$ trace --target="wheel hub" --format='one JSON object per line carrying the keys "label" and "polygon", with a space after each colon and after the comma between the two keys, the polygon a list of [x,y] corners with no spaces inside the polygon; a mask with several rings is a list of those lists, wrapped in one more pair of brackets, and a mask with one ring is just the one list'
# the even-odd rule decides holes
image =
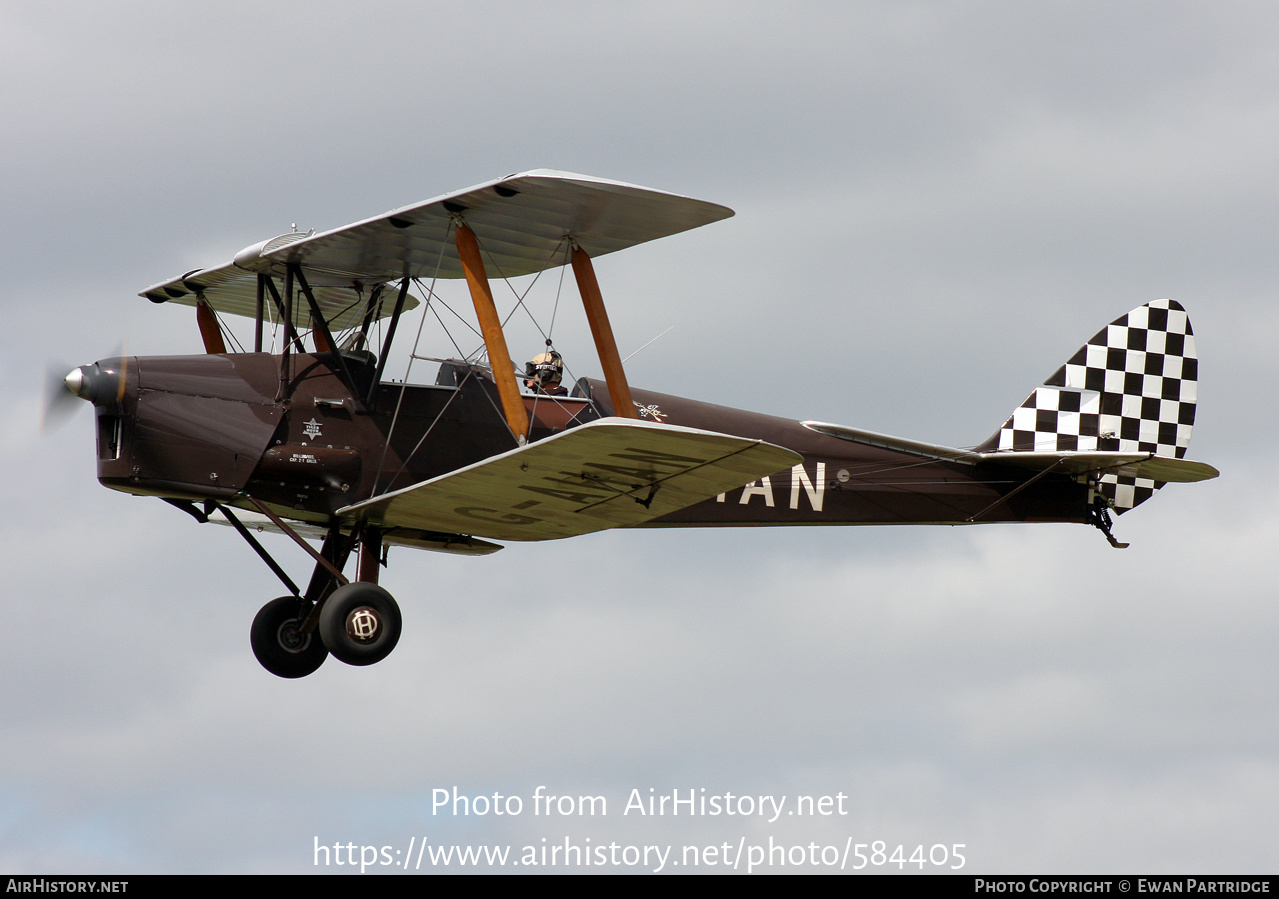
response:
{"label": "wheel hub", "polygon": [[368,606],[359,606],[351,611],[346,620],[345,629],[348,636],[353,640],[362,644],[368,644],[376,640],[382,630],[381,622],[376,610]]}
{"label": "wheel hub", "polygon": [[300,622],[296,619],[290,619],[282,624],[277,631],[277,639],[280,647],[288,652],[296,654],[304,652],[310,645],[311,636],[300,631]]}

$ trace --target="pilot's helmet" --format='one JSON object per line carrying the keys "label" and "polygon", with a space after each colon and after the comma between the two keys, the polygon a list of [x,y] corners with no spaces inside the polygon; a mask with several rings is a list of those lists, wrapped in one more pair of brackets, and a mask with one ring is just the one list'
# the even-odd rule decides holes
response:
{"label": "pilot's helmet", "polygon": [[563,372],[563,361],[559,353],[552,351],[548,351],[537,356],[526,364],[526,377],[536,383],[541,389],[548,389],[561,384]]}

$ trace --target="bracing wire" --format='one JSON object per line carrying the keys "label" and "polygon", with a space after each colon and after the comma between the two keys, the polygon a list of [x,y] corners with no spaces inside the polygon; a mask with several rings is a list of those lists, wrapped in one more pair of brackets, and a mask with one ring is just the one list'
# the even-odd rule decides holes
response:
{"label": "bracing wire", "polygon": [[[390,424],[376,471],[374,481],[375,485],[381,476],[390,444],[396,428],[407,388],[409,376],[420,339],[426,316],[424,309],[419,325],[412,350],[410,354]],[[441,242],[438,256],[430,287],[425,291],[426,297],[424,304],[428,311],[435,294],[434,289],[442,262],[448,235],[452,228],[451,219],[446,227],[444,238]],[[418,283],[416,278],[412,283]]]}
{"label": "bracing wire", "polygon": [[[449,233],[454,225],[450,220],[430,284],[425,286],[415,277],[412,281],[425,298],[423,314],[416,333],[381,457],[377,467],[375,481],[380,482],[384,472],[391,439],[398,425],[402,406],[414,362],[428,360],[419,351],[428,312],[433,317],[452,345],[459,359],[467,363],[468,371],[454,393],[435,416],[387,482],[386,493],[408,468],[408,464],[421,448],[461,389],[469,379],[481,376],[477,367],[487,356],[481,332],[435,291]],[[553,348],[553,333],[565,277],[562,269],[556,291],[549,328],[545,329],[529,307],[527,298],[546,268],[539,269],[532,281],[522,292],[517,290],[491,255],[481,248],[485,253],[495,275],[505,283],[515,298],[515,304],[501,321],[504,329],[518,310],[522,308],[549,348]],[[480,345],[470,353],[464,353],[440,309],[441,305],[445,313],[481,340]],[[564,261],[560,264],[562,268],[568,265],[571,243],[567,236],[546,260],[551,263],[562,253]],[[505,423],[505,415],[487,389],[483,394],[500,419]],[[558,397],[541,395],[533,397],[534,413],[539,402],[557,403]],[[502,373],[492,372],[492,377],[507,376]],[[517,367],[510,374],[517,376],[521,373]],[[570,369],[566,366],[568,377],[575,377]],[[530,435],[511,435],[527,439]],[[530,420],[530,429],[535,419],[535,414]]]}

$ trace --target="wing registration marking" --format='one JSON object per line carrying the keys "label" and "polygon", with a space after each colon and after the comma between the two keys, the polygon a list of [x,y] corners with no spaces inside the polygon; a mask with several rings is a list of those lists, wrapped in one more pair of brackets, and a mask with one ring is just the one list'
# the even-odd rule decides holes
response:
{"label": "wing registration marking", "polygon": [[759,441],[681,427],[632,420],[602,419],[405,489],[339,510],[343,516],[362,517],[383,525],[458,531],[497,539],[545,540],[638,524],[712,497],[724,490],[792,466],[799,458],[791,451]]}

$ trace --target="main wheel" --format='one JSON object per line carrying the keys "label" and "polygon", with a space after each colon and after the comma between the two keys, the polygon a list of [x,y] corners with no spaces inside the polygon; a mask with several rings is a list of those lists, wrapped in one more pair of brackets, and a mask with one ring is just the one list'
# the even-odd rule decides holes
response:
{"label": "main wheel", "polygon": [[250,637],[253,651],[260,664],[269,672],[283,678],[299,678],[311,674],[321,666],[329,653],[317,634],[303,634],[300,629],[301,624],[302,600],[294,595],[275,599],[263,606],[253,621]]}
{"label": "main wheel", "polygon": [[374,664],[389,655],[397,643],[401,633],[402,619],[398,605],[388,592],[373,583],[353,582],[338,588],[324,601],[317,630],[323,643],[334,657],[347,664],[361,666]]}

